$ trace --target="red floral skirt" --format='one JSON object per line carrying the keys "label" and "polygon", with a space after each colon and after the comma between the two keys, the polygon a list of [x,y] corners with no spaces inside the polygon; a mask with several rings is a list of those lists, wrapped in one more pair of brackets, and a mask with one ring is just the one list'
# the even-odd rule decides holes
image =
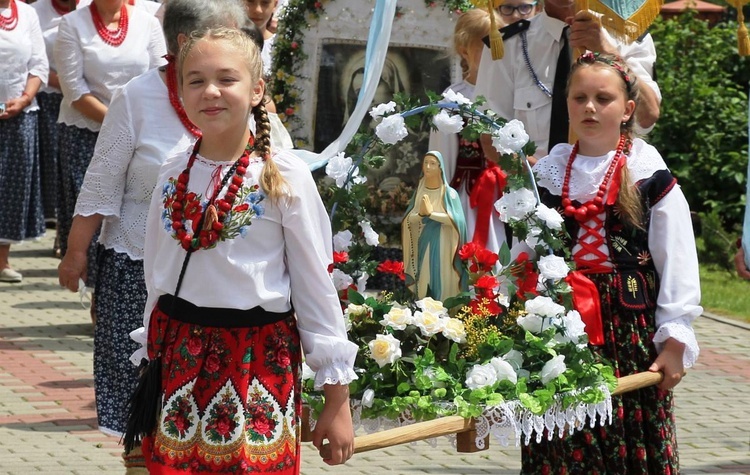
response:
{"label": "red floral skirt", "polygon": [[252,473],[299,474],[300,457],[298,416],[301,410],[300,357],[299,336],[293,316],[260,327],[240,328],[219,328],[181,322],[166,315],[157,307],[151,315],[148,347],[149,357],[153,358],[162,350],[162,405],[156,432],[143,440],[143,451],[150,474],[185,474]]}

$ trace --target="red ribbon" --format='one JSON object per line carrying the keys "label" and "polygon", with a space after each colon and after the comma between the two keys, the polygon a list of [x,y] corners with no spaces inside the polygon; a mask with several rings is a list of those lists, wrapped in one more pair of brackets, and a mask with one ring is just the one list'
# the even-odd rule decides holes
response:
{"label": "red ribbon", "polygon": [[573,301],[575,309],[579,312],[585,325],[585,330],[588,335],[590,344],[597,346],[604,344],[603,325],[601,315],[601,311],[599,293],[595,284],[585,275],[579,271],[573,271],[568,274],[565,280],[571,287],[573,291]]}
{"label": "red ribbon", "polygon": [[624,154],[620,154],[616,165],[611,178],[611,182],[607,195],[606,205],[615,205],[621,184],[621,178],[622,174],[621,171],[626,162],[626,157]]}
{"label": "red ribbon", "polygon": [[477,209],[477,215],[475,228],[472,241],[477,243],[484,247],[486,246],[493,207],[495,202],[502,194],[507,182],[507,175],[496,163],[486,160],[486,167],[482,173],[477,179],[471,192],[470,199],[470,206]]}

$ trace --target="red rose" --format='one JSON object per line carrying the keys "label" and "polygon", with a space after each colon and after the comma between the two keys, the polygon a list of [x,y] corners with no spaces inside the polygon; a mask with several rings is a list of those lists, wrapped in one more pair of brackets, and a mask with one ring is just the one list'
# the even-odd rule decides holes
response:
{"label": "red rose", "polygon": [[461,248],[458,253],[460,259],[464,261],[470,260],[476,253],[481,247],[477,243],[472,241],[465,244]]}
{"label": "red rose", "polygon": [[291,46],[292,49],[297,49],[298,47],[298,43],[295,41],[293,41],[290,46]]}
{"label": "red rose", "polygon": [[285,114],[288,116],[290,116],[294,114],[294,108],[290,107],[289,107],[285,110]]}
{"label": "red rose", "polygon": [[265,414],[256,414],[253,420],[253,427],[256,432],[266,437],[270,437],[271,424]]}
{"label": "red rose", "polygon": [[338,252],[334,251],[333,256],[333,260],[334,264],[343,263],[344,263],[348,262],[349,258],[348,253],[345,251]]}
{"label": "red rose", "polygon": [[636,449],[636,456],[638,460],[644,460],[646,456],[646,453],[645,448],[641,447],[640,447]]}
{"label": "red rose", "polygon": [[200,337],[196,335],[194,335],[189,338],[187,345],[187,350],[189,354],[193,356],[197,356],[201,351],[203,347],[202,341]]}
{"label": "red rose", "polygon": [[498,286],[498,282],[495,276],[488,275],[484,275],[478,279],[474,286],[478,296],[491,300],[493,300],[496,296],[494,289]]}
{"label": "red rose", "polygon": [[230,422],[225,418],[223,418],[217,422],[215,429],[222,437],[226,438],[228,434],[229,434],[231,430],[231,426]]}
{"label": "red rose", "polygon": [[476,252],[475,256],[478,263],[480,267],[483,271],[487,271],[491,270],[493,266],[497,263],[498,259],[498,255],[495,253],[487,249],[481,249]]}
{"label": "red rose", "polygon": [[219,370],[220,366],[220,359],[218,355],[213,352],[206,357],[204,365],[205,370],[210,373],[215,373]]}
{"label": "red rose", "polygon": [[186,422],[184,417],[178,416],[173,419],[173,423],[174,423],[177,430],[181,434],[185,432],[186,428]]}
{"label": "red rose", "polygon": [[572,456],[575,461],[580,462],[583,460],[583,454],[582,450],[578,449],[577,449],[573,451]]}
{"label": "red rose", "polygon": [[278,365],[283,368],[288,368],[291,364],[291,357],[288,348],[285,347],[278,350],[276,354],[276,360]]}

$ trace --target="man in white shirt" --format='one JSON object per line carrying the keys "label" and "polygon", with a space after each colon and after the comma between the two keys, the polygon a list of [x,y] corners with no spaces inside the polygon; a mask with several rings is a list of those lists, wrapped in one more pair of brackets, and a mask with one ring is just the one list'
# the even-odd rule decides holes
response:
{"label": "man in white shirt", "polygon": [[[575,12],[575,2],[571,0],[546,0],[543,12],[529,20],[522,20],[503,29],[505,44],[505,55],[501,60],[493,61],[489,49],[485,47],[479,69],[475,94],[487,98],[487,107],[506,119],[518,119],[523,121],[530,139],[537,144],[537,157],[545,156],[551,148],[549,141],[550,135],[553,94],[565,94],[564,87],[554,87],[557,64],[563,44],[564,27],[570,25],[568,39],[571,48],[583,48],[590,51],[616,54],[624,59],[641,84],[641,97],[637,112],[637,123],[642,130],[650,130],[658,118],[661,95],[657,84],[652,78],[656,53],[652,38],[648,34],[630,44],[619,42],[601,28],[597,17],[587,11]],[[487,140],[484,148],[490,156],[497,153]],[[561,124],[553,124],[553,132]]]}

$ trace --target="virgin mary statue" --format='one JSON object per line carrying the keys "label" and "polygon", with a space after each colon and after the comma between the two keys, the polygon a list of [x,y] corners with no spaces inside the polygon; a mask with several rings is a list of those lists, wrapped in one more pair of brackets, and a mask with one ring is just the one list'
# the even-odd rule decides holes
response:
{"label": "virgin mary statue", "polygon": [[441,301],[454,296],[466,289],[466,275],[457,252],[466,241],[466,228],[464,216],[458,193],[450,187],[446,177],[441,152],[431,151],[424,156],[421,177],[416,190],[411,199],[402,222],[402,242],[404,257],[405,272],[408,276],[407,284],[418,300],[428,296]]}

